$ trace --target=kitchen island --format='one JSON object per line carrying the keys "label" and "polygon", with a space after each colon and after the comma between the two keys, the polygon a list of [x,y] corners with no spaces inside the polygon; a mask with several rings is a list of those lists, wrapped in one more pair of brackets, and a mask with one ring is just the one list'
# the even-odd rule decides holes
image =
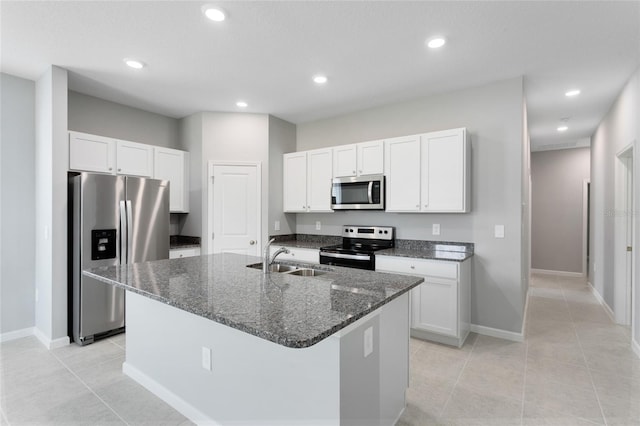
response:
{"label": "kitchen island", "polygon": [[317,276],[302,276],[273,272],[267,275],[246,265],[260,262],[260,258],[234,254],[219,254],[93,269],[83,273],[103,282],[126,289],[126,360],[123,371],[198,424],[293,425],[392,425],[405,407],[405,391],[408,386],[409,290],[422,282],[421,278],[313,264]]}

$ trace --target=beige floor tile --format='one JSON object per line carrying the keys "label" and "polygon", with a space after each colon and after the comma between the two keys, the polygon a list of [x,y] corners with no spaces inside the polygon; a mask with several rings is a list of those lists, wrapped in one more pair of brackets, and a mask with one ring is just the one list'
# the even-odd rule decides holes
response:
{"label": "beige floor tile", "polygon": [[528,374],[526,378],[524,399],[525,405],[536,412],[549,410],[570,416],[577,417],[597,422],[603,422],[602,413],[593,387],[589,388],[578,387],[562,382],[549,380],[545,378],[539,378]]}
{"label": "beige floor tile", "polygon": [[477,424],[486,422],[488,424],[520,424],[522,409],[522,402],[521,397],[516,399],[506,398],[500,395],[486,391],[480,392],[458,384],[455,389],[442,414],[441,420],[455,424]]}
{"label": "beige floor tile", "polygon": [[548,342],[540,339],[529,343],[527,356],[529,362],[534,362],[541,359],[553,359],[559,362],[578,365],[586,367],[587,366],[586,361],[580,346],[578,343],[559,342]]}
{"label": "beige floor tile", "polygon": [[628,351],[623,351],[616,353],[609,351],[595,352],[585,351],[585,355],[588,367],[593,371],[599,371],[620,376],[640,376],[640,360],[633,354]]}
{"label": "beige floor tile", "polygon": [[127,424],[120,418],[99,399],[92,393],[83,393],[82,395],[65,401],[35,415],[27,421],[32,424],[43,425],[88,425],[123,426]]}
{"label": "beige floor tile", "polygon": [[525,365],[524,360],[515,368],[510,364],[500,360],[496,361],[483,358],[476,358],[472,357],[466,364],[458,381],[458,385],[481,392],[491,392],[506,398],[518,399],[522,399],[524,387]]}
{"label": "beige floor tile", "polygon": [[123,377],[122,366],[125,360],[125,355],[123,354],[116,358],[108,360],[92,366],[85,366],[81,368],[74,369],[74,373],[85,383],[91,388],[94,388],[108,385],[117,381]]}
{"label": "beige floor tile", "polygon": [[534,357],[528,359],[526,370],[528,380],[536,380],[546,382],[558,382],[587,390],[591,390],[593,386],[590,373],[587,367],[583,365],[561,362],[554,358],[546,357]]}
{"label": "beige floor tile", "polygon": [[522,422],[523,426],[585,426],[602,425],[605,423],[600,419],[592,419],[590,420],[572,416],[559,412],[553,410],[546,407],[542,407],[525,401]]}
{"label": "beige floor tile", "polygon": [[123,348],[106,339],[84,346],[73,344],[53,350],[52,353],[66,366],[73,370],[78,369],[83,369],[97,365],[107,361],[121,357],[125,352]]}
{"label": "beige floor tile", "polygon": [[137,383],[124,375],[120,380],[94,389],[95,393],[115,412],[130,425],[177,425],[185,421],[185,417]]}
{"label": "beige floor tile", "polygon": [[406,393],[407,403],[420,408],[421,416],[424,419],[436,420],[442,412],[447,401],[451,395],[456,382],[453,380],[448,380],[435,376],[419,377],[421,376],[415,376],[411,378],[409,388]]}
{"label": "beige floor tile", "polygon": [[443,350],[440,348],[430,346],[428,347],[423,347],[410,357],[410,373],[419,377],[433,377],[456,381],[459,376],[469,356],[467,352]]}

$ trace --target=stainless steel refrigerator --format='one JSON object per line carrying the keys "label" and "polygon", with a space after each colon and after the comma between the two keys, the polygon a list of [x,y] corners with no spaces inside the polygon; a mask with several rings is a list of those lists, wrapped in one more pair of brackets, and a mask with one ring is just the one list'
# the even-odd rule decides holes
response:
{"label": "stainless steel refrigerator", "polygon": [[73,294],[72,309],[72,332],[74,341],[83,346],[101,338],[122,332],[125,326],[125,291],[83,275],[82,270],[95,267],[125,264],[169,258],[169,181],[163,180],[85,173],[70,178],[70,186],[72,221],[72,290]]}

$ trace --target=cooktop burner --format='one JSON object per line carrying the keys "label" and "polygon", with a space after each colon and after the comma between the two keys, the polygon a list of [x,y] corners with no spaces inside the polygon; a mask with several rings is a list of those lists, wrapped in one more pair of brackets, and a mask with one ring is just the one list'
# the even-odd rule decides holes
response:
{"label": "cooktop burner", "polygon": [[392,227],[358,226],[349,225],[343,227],[343,243],[320,248],[320,263],[375,270],[375,251],[395,247],[395,229]]}

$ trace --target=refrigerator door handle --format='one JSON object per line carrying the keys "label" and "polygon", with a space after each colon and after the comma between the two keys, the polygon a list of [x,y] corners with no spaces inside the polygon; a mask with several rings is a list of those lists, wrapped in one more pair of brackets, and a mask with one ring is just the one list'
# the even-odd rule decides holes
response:
{"label": "refrigerator door handle", "polygon": [[128,232],[127,225],[127,216],[125,204],[125,201],[120,201],[119,205],[120,209],[120,263],[125,265],[128,256],[127,249]]}
{"label": "refrigerator door handle", "polygon": [[132,204],[131,200],[126,200],[127,220],[127,253],[126,262],[127,264],[131,263],[132,253],[133,232],[132,227],[132,221],[133,223],[132,214]]}

